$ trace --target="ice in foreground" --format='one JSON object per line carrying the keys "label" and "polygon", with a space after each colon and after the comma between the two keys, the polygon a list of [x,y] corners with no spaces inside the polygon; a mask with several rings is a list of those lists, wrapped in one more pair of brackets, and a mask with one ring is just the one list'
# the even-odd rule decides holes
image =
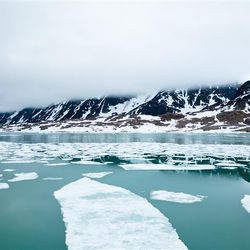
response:
{"label": "ice in foreground", "polygon": [[192,195],[180,192],[170,192],[163,190],[157,190],[159,191],[154,191],[150,193],[150,198],[156,200],[167,201],[181,203],[192,203],[201,202],[207,196],[196,195]]}
{"label": "ice in foreground", "polygon": [[9,188],[9,184],[7,183],[0,183],[0,190],[3,189],[8,189]]}
{"label": "ice in foreground", "polygon": [[12,179],[8,180],[10,182],[15,182],[29,180],[33,180],[38,178],[38,174],[34,172],[29,172],[31,173],[18,173],[14,175],[17,176]]}
{"label": "ice in foreground", "polygon": [[250,213],[250,195],[245,195],[243,199],[241,201],[242,205],[246,210],[246,211]]}
{"label": "ice in foreground", "polygon": [[66,244],[70,250],[95,249],[187,249],[183,242],[179,239],[178,235],[166,217],[162,214],[145,199],[132,193],[125,189],[118,187],[97,182],[88,178],[81,179],[69,184],[54,193],[55,198],[60,202],[64,222],[66,226]]}

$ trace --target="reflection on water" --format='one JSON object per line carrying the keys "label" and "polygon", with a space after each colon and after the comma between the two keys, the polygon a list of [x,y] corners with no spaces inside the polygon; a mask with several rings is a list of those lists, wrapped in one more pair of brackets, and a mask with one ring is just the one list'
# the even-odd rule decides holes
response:
{"label": "reflection on water", "polygon": [[27,143],[94,143],[117,143],[140,142],[151,142],[166,143],[189,144],[231,144],[246,145],[250,145],[250,133],[232,133],[228,134],[206,133],[166,133],[152,134],[130,133],[115,133],[117,134],[109,133],[68,133],[63,133],[0,133],[0,141],[10,142]]}
{"label": "reflection on water", "polygon": [[239,168],[238,170],[239,174],[245,181],[250,182],[250,169]]}

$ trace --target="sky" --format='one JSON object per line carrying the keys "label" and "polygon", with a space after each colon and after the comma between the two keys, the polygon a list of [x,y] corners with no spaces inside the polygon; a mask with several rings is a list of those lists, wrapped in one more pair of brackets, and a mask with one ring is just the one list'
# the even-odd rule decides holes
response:
{"label": "sky", "polygon": [[243,82],[250,78],[250,1],[170,1],[158,0],[101,1],[92,0],[75,2],[49,1],[40,2],[36,1],[0,1],[0,111],[7,111],[34,106],[42,106],[70,99],[82,99],[90,97],[98,97],[106,95],[121,95],[152,92],[163,89],[186,88],[191,86],[211,84],[221,84],[231,82]]}

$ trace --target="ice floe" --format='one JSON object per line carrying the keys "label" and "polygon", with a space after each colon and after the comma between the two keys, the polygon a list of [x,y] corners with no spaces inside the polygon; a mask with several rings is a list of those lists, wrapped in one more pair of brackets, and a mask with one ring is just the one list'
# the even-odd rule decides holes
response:
{"label": "ice floe", "polygon": [[14,169],[4,169],[3,171],[8,172],[12,172],[16,170]]}
{"label": "ice floe", "polygon": [[[146,164],[155,164],[154,169],[179,170],[183,169],[190,170],[195,170],[199,168],[202,170],[223,167],[244,167],[243,163],[249,167],[250,161],[250,145],[233,145],[211,144],[192,144],[158,143],[139,142],[127,143],[62,143],[58,144],[48,143],[21,144],[0,142],[0,153],[2,162],[14,163],[37,162],[51,161],[48,166],[58,166],[68,164],[72,164],[95,165],[111,163],[120,164],[124,163],[133,164],[137,163]],[[149,169],[153,166],[137,165],[136,168]],[[55,163],[51,162],[60,159],[65,162]],[[94,161],[101,158],[102,163]],[[132,165],[125,168],[135,168]],[[115,158],[115,161],[110,161],[111,158]],[[159,164],[169,165],[167,167]],[[123,169],[126,164],[122,165]],[[76,159],[79,161],[72,161]]]}
{"label": "ice floe", "polygon": [[132,193],[125,189],[111,185],[103,184],[85,177],[79,180],[69,184],[54,193],[55,197],[60,203],[64,221],[66,226],[66,243],[69,250],[96,249],[183,249],[187,249],[183,242],[179,239],[178,235],[166,217],[162,214],[145,199]]}
{"label": "ice floe", "polygon": [[235,167],[233,168],[243,167],[247,165],[236,163],[233,161],[220,161],[222,162],[218,162],[214,164],[216,167],[229,168],[227,167],[232,168]]}
{"label": "ice floe", "polygon": [[207,170],[211,170],[215,169],[215,166],[211,165],[178,165],[180,166],[176,165],[158,164],[120,164],[119,166],[126,170],[187,170],[194,171]]}
{"label": "ice floe", "polygon": [[0,190],[3,189],[8,189],[9,188],[9,184],[7,183],[0,183]]}
{"label": "ice floe", "polygon": [[16,182],[28,180],[33,180],[38,178],[38,174],[34,172],[29,172],[31,173],[19,173],[13,174],[16,176],[12,179],[8,180],[10,182]]}
{"label": "ice floe", "polygon": [[11,160],[3,161],[0,163],[9,164],[18,164],[29,163],[33,163],[36,161],[32,160],[21,160],[15,159],[17,160]]}
{"label": "ice floe", "polygon": [[62,166],[69,165],[69,163],[48,163],[44,165],[48,166]]}
{"label": "ice floe", "polygon": [[46,177],[44,178],[43,179],[43,180],[47,180],[51,181],[56,180],[61,180],[64,178],[60,177]]}
{"label": "ice floe", "polygon": [[80,160],[82,161],[76,161],[71,163],[75,164],[90,165],[99,165],[102,163],[92,161],[88,161]]}
{"label": "ice floe", "polygon": [[193,195],[180,192],[171,192],[163,190],[159,190],[155,191],[152,191],[150,194],[150,198],[156,200],[166,201],[180,203],[185,203],[189,204],[190,203],[194,203],[203,201],[204,198],[206,198],[206,196],[197,195]]}
{"label": "ice floe", "polygon": [[243,199],[241,201],[242,205],[249,214],[250,212],[250,195],[245,195]]}
{"label": "ice floe", "polygon": [[101,178],[108,175],[114,173],[112,172],[99,172],[97,173],[90,173],[82,174],[82,176],[92,178]]}

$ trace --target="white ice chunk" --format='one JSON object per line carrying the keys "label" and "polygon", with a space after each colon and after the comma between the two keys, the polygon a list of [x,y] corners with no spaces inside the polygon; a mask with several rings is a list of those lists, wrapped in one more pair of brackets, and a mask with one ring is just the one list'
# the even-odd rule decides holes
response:
{"label": "white ice chunk", "polygon": [[118,187],[97,182],[88,178],[81,179],[69,184],[54,193],[54,195],[59,202],[61,206],[63,217],[66,227],[66,243],[69,250],[96,249],[167,249],[187,249],[183,242],[179,239],[178,235],[166,217],[162,214],[145,199],[132,193],[125,189]]}
{"label": "white ice chunk", "polygon": [[33,180],[38,178],[38,174],[34,172],[29,172],[31,173],[18,173],[14,175],[17,176],[12,179],[8,180],[10,182],[15,182],[29,180]]}
{"label": "white ice chunk", "polygon": [[49,163],[44,165],[48,166],[62,166],[69,165],[69,163]]}
{"label": "white ice chunk", "polygon": [[197,195],[193,195],[180,192],[171,192],[163,190],[157,190],[159,191],[154,191],[150,193],[150,198],[156,200],[167,201],[181,203],[190,203],[201,202],[206,196]]}
{"label": "white ice chunk", "polygon": [[214,166],[221,167],[225,167],[223,168],[232,167],[236,168],[238,167],[242,167],[247,166],[242,164],[241,164],[233,162],[234,161],[222,161],[214,164],[216,165]]}
{"label": "white ice chunk", "polygon": [[46,177],[44,178],[43,179],[43,180],[47,180],[51,181],[56,180],[61,180],[64,178],[60,177]]}
{"label": "white ice chunk", "polygon": [[120,164],[119,166],[126,170],[190,170],[194,171],[205,170],[211,170],[215,169],[215,166],[211,165],[178,165],[180,166],[176,165],[158,164]]}
{"label": "white ice chunk", "polygon": [[8,189],[9,188],[9,184],[7,183],[0,183],[0,190],[3,189]]}
{"label": "white ice chunk", "polygon": [[100,172],[98,173],[91,173],[81,174],[85,177],[94,178],[101,178],[105,176],[114,173],[112,172]]}
{"label": "white ice chunk", "polygon": [[90,165],[99,165],[102,163],[92,161],[82,160],[80,161],[76,161],[71,163],[75,164]]}
{"label": "white ice chunk", "polygon": [[16,170],[14,169],[4,169],[3,171],[8,172],[12,172]]}
{"label": "white ice chunk", "polygon": [[241,201],[242,205],[246,210],[246,211],[250,213],[250,195],[245,195],[243,199]]}
{"label": "white ice chunk", "polygon": [[36,161],[32,160],[21,160],[17,159],[15,160],[10,160],[1,162],[1,163],[8,164],[15,164],[28,163],[26,164],[30,163],[34,163]]}

